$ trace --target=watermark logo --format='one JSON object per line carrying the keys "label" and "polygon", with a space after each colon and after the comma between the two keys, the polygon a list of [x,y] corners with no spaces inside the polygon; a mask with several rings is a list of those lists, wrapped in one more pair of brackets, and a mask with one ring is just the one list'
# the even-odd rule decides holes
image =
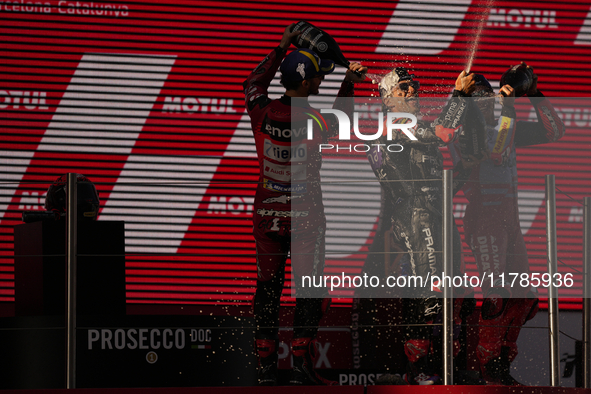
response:
{"label": "watermark logo", "polygon": [[[360,132],[359,119],[365,117],[364,113],[353,112],[353,127],[351,127],[351,121],[349,117],[345,112],[335,109],[321,109],[320,114],[330,114],[336,117],[338,124],[338,139],[341,141],[352,141],[351,128],[356,137],[360,140],[365,141],[374,141],[384,135],[384,112],[379,112],[377,118],[377,131],[373,134],[365,134]],[[415,115],[403,112],[388,112],[386,116],[386,140],[391,141],[395,130],[403,133],[412,141],[416,141],[417,137],[414,135],[413,130],[417,124],[417,119]],[[383,148],[389,152],[402,152],[403,146],[399,144],[359,144],[346,146],[342,146],[331,144],[319,144],[319,151],[336,149],[336,151],[343,150],[361,152],[368,152],[373,149],[379,150]],[[313,130],[315,121],[321,132],[329,129],[326,120],[319,114],[305,113],[311,117],[307,121],[307,139],[311,141],[314,137]]]}
{"label": "watermark logo", "polygon": [[[386,130],[387,140],[392,140],[393,130],[400,130],[411,140],[416,141],[417,139],[414,135],[411,129],[417,125],[417,119],[415,115],[409,113],[397,112],[388,112],[386,119]],[[339,126],[339,140],[351,140],[351,123],[347,114],[342,111],[334,109],[320,109],[321,114],[332,114],[336,116]],[[365,141],[372,141],[377,139],[383,135],[384,121],[384,113],[379,111],[378,118],[378,130],[374,135],[362,134],[359,129],[359,112],[353,112],[353,131],[356,137]],[[311,123],[309,120],[308,125],[308,140],[312,136],[312,132],[310,128]],[[398,119],[408,119],[411,123],[399,123]]]}
{"label": "watermark logo", "polygon": [[327,131],[328,127],[326,120],[320,115],[316,116],[314,114],[306,112],[305,114],[313,118],[308,120],[307,123],[307,139],[309,140],[313,139],[313,125],[312,119],[314,120],[315,120],[319,127],[321,132]]}

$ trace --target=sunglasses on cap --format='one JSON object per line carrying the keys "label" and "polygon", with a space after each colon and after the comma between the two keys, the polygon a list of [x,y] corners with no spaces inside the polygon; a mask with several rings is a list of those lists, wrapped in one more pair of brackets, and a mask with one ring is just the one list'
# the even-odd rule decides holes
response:
{"label": "sunglasses on cap", "polygon": [[410,81],[404,81],[400,82],[394,86],[394,90],[399,89],[405,92],[407,92],[411,86],[417,92],[420,88],[420,83],[421,82],[412,80]]}

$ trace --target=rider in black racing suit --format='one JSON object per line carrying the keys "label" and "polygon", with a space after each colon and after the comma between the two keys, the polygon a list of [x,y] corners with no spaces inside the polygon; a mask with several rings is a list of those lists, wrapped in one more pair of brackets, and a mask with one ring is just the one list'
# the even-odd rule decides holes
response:
{"label": "rider in black racing suit", "polygon": [[[392,241],[397,248],[408,255],[406,271],[410,275],[423,278],[427,285],[423,287],[418,286],[408,290],[404,299],[404,314],[407,327],[404,347],[409,363],[409,368],[404,380],[410,384],[438,384],[438,361],[434,358],[432,341],[433,328],[428,325],[434,321],[441,309],[441,292],[438,288],[431,289],[429,277],[442,275],[442,204],[441,181],[443,170],[443,158],[439,149],[457,138],[468,120],[466,116],[470,102],[460,97],[469,94],[474,87],[472,76],[462,72],[456,82],[456,89],[453,94],[456,98],[449,101],[437,119],[432,123],[418,119],[415,127],[408,129],[417,139],[413,140],[403,132],[394,132],[390,141],[383,135],[376,141],[384,146],[375,144],[368,154],[369,161],[381,184],[388,205],[392,205]],[[398,67],[380,81],[380,91],[386,112],[419,114],[418,92],[419,85],[404,67]],[[455,276],[462,270],[461,239],[454,225],[453,250]],[[454,321],[459,322],[461,301],[454,304]],[[401,145],[403,150],[395,152],[386,149],[392,143]],[[408,118],[393,119],[395,123],[408,123]],[[454,350],[459,350],[459,343],[454,340]],[[453,289],[458,297],[463,289]],[[454,190],[458,190],[461,184],[455,183]],[[460,178],[467,178],[463,170]]]}

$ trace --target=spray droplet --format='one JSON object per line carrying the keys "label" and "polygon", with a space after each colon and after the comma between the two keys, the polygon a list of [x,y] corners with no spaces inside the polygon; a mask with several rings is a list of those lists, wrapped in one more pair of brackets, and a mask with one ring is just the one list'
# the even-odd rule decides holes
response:
{"label": "spray droplet", "polygon": [[479,20],[477,28],[475,33],[474,38],[470,46],[470,54],[467,60],[467,65],[465,69],[467,74],[470,73],[471,68],[478,48],[480,39],[484,25],[485,20],[487,20],[491,8],[495,0],[487,0],[486,4],[484,8],[483,12],[478,15]]}

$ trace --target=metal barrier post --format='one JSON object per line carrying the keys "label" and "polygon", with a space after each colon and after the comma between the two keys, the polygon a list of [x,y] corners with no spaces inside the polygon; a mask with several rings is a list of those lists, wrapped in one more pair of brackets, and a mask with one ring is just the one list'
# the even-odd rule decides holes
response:
{"label": "metal barrier post", "polygon": [[550,350],[550,372],[551,386],[560,386],[560,356],[559,349],[558,294],[557,289],[554,285],[554,276],[557,272],[557,254],[556,209],[555,184],[555,176],[550,174],[546,176],[546,188],[545,192],[546,198],[546,223],[548,263],[548,272],[550,275],[550,285],[548,291],[548,310]]}
{"label": "metal barrier post", "polygon": [[67,366],[66,377],[66,388],[71,389],[76,388],[76,294],[77,262],[77,174],[73,173],[67,173],[67,204],[66,208],[67,222],[66,232],[67,237],[66,242],[67,278],[67,324],[66,328],[67,344],[66,362]]}
{"label": "metal barrier post", "polygon": [[591,298],[591,210],[591,197],[584,197],[584,215],[583,238],[584,251],[583,260],[583,388],[591,388]]}
{"label": "metal barrier post", "polygon": [[[453,279],[453,197],[453,174],[452,170],[445,170],[443,174],[443,274]],[[443,290],[443,379],[445,385],[453,385],[453,290],[451,286],[446,286],[442,276]]]}

